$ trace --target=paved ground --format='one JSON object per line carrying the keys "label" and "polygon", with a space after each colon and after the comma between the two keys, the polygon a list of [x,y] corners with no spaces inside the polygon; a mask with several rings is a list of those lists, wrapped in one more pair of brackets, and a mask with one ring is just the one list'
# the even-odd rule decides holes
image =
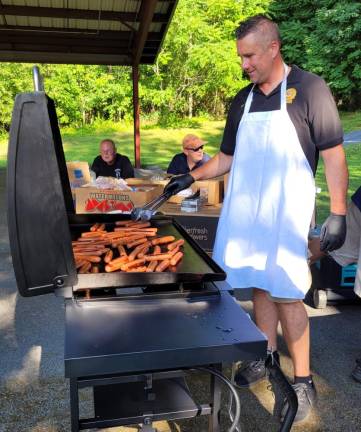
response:
{"label": "paved ground", "polygon": [[354,143],[360,143],[361,141],[361,131],[359,130],[355,131],[353,131],[344,135],[344,144],[346,145]]}
{"label": "paved ground", "polygon": [[[7,237],[4,197],[4,172],[0,172],[0,373],[0,432],[64,432],[70,430],[68,384],[65,380],[63,365],[64,311],[62,301],[52,295],[30,298],[22,298],[17,295]],[[361,354],[361,305],[343,306],[331,306],[322,311],[308,308],[311,318],[312,344],[312,368],[319,393],[319,404],[316,412],[307,423],[293,428],[294,432],[309,431],[314,432],[361,431],[361,386],[349,378],[355,357]],[[250,390],[240,392],[242,404],[242,432],[278,431],[278,425],[271,415],[274,403],[273,395],[265,382]],[[200,418],[191,421],[171,423],[162,422],[157,425],[160,432],[207,432],[206,420]],[[190,386],[198,400],[205,402],[207,380],[197,376],[190,382]],[[284,346],[280,344],[282,368],[291,376],[290,361]],[[87,408],[91,395],[85,392],[82,396],[82,410]],[[136,428],[114,428],[116,432],[136,431]],[[242,301],[242,306],[249,310],[251,306],[248,301]]]}

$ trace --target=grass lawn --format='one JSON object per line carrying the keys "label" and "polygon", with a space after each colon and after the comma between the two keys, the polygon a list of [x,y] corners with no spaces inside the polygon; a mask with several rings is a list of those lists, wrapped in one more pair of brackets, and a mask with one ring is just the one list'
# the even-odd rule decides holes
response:
{"label": "grass lawn", "polygon": [[340,112],[340,115],[343,128],[345,133],[347,133],[356,130],[361,130],[361,111],[357,112]]}
{"label": "grass lawn", "polygon": [[[194,120],[192,128],[163,129],[158,127],[141,126],[141,158],[143,166],[155,165],[166,168],[174,154],[180,152],[182,139],[186,133],[195,133],[207,142],[205,150],[211,156],[215,154],[219,148],[223,133],[224,121],[200,121]],[[98,152],[99,140],[106,138],[111,138],[117,143],[118,151],[129,156],[133,161],[133,135],[132,126],[128,126],[113,124],[102,124],[95,128],[67,129],[62,129],[62,136],[65,154],[67,161],[84,160],[91,163]],[[352,193],[361,183],[361,143],[346,146],[346,152],[350,174],[350,185],[349,189]],[[322,189],[317,198],[318,221],[322,222],[328,215],[328,196],[322,160],[320,161],[316,177],[316,185]],[[361,112],[354,113],[341,113],[341,119],[345,132],[361,129]],[[5,136],[0,142],[0,167],[6,167],[7,139]]]}
{"label": "grass lawn", "polygon": [[[194,133],[199,135],[203,139],[207,141],[206,148],[206,152],[212,156],[218,150],[224,127],[224,121],[207,121],[199,122],[195,121],[192,128],[163,129],[154,127],[145,127],[141,128],[141,156],[142,166],[157,165],[166,169],[173,156],[181,151],[181,144],[183,136],[189,133]],[[105,138],[111,138],[116,142],[118,151],[128,156],[134,163],[133,134],[132,126],[127,127],[113,124],[100,126],[94,130],[87,128],[79,129],[75,130],[66,128],[61,131],[66,160],[69,161],[81,160],[91,163],[95,157],[99,154],[99,141]],[[5,137],[0,143],[0,167],[6,167],[7,141]]]}
{"label": "grass lawn", "polygon": [[[355,190],[361,185],[361,143],[357,144],[351,144],[345,147],[345,149],[349,171],[349,198]],[[318,223],[322,223],[329,214],[329,198],[326,181],[324,173],[324,165],[321,157],[316,175],[316,183],[317,187],[321,188],[321,192],[317,196],[316,200],[317,204],[317,219]]]}
{"label": "grass lawn", "polygon": [[[147,128],[141,129],[141,156],[142,166],[157,165],[166,169],[173,156],[181,151],[181,144],[183,136],[189,133],[196,133],[207,142],[206,147],[206,152],[213,156],[218,150],[223,131],[224,121],[205,121],[201,123],[195,124],[196,128],[160,129],[162,128]],[[92,133],[83,133],[80,131],[64,131],[62,135],[66,157],[67,160],[85,160],[91,163],[95,156],[99,154],[99,143],[101,139],[110,138],[115,141],[119,152],[129,156],[132,161],[134,161],[133,132],[131,128],[121,128],[111,127],[109,128],[99,129]]]}

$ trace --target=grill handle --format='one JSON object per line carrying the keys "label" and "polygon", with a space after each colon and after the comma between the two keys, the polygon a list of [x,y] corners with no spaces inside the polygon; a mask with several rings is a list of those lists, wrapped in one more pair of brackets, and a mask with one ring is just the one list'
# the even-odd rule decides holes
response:
{"label": "grill handle", "polygon": [[41,91],[42,93],[44,90],[44,85],[43,78],[41,74],[38,66],[33,66],[32,70],[33,74],[34,91],[37,92]]}

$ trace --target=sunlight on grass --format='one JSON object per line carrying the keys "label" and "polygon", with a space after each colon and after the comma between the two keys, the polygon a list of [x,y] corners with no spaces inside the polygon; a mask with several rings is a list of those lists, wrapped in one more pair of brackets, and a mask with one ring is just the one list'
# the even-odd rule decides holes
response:
{"label": "sunlight on grass", "polygon": [[[166,169],[170,161],[175,154],[181,151],[181,143],[184,136],[189,133],[197,134],[206,141],[205,151],[210,155],[214,155],[219,148],[223,133],[224,121],[210,121],[202,123],[201,128],[193,129],[188,128],[170,129],[164,129],[158,128],[146,129],[141,131],[141,158],[143,166],[156,165]],[[62,133],[63,145],[67,161],[74,160],[84,160],[91,163],[98,152],[99,142],[105,138],[111,138],[116,142],[118,151],[130,157],[131,161],[134,162],[133,138],[132,130],[119,130],[112,128],[81,135],[66,131]]]}
{"label": "sunlight on grass", "polygon": [[[205,152],[212,156],[218,151],[223,135],[224,121],[201,121],[200,127],[169,129],[148,126],[141,130],[141,156],[142,166],[159,166],[166,169],[174,154],[180,152],[182,139],[188,133],[196,134],[206,141]],[[62,137],[65,154],[67,161],[83,160],[91,163],[98,154],[99,142],[106,137],[115,140],[119,152],[128,156],[134,164],[133,133],[131,125],[102,123],[95,130],[91,127],[79,129],[69,128],[62,130]],[[355,191],[361,183],[361,144],[352,144],[345,147],[349,168],[350,178],[349,195]],[[322,189],[317,196],[317,217],[318,223],[322,223],[329,214],[329,200],[322,159],[321,157],[316,176],[316,185]],[[341,117],[345,131],[361,129],[361,112],[354,113],[341,113]],[[0,142],[0,167],[6,167],[7,147],[7,140],[5,136]]]}
{"label": "sunlight on grass", "polygon": [[340,112],[340,115],[343,128],[345,133],[347,133],[356,130],[361,130],[361,111],[357,111],[355,112]]}
{"label": "sunlight on grass", "polygon": [[[361,143],[349,145],[345,149],[349,171],[349,198],[353,193],[361,184]],[[324,173],[324,165],[321,157],[316,174],[316,185],[321,188],[321,192],[317,196],[316,202],[317,204],[317,222],[320,224],[326,219],[329,213],[329,194],[328,194],[326,181]]]}
{"label": "sunlight on grass", "polygon": [[[141,158],[143,166],[156,165],[166,168],[173,155],[180,151],[182,138],[188,133],[195,133],[208,142],[204,150],[209,154],[214,155],[218,149],[222,138],[225,121],[209,121],[202,119],[194,119],[192,128],[176,128],[168,129],[153,126],[145,123],[141,124]],[[119,152],[128,155],[134,163],[133,138],[132,125],[123,123],[116,124],[111,122],[103,121],[94,125],[81,128],[65,128],[61,130],[66,160],[84,160],[91,163],[98,153],[98,147],[100,139],[110,138],[116,141]],[[348,113],[340,112],[341,119],[345,132],[353,130],[361,130],[361,111]],[[7,136],[3,134],[0,138],[0,167],[6,167],[7,149]]]}
{"label": "sunlight on grass", "polygon": [[[223,133],[224,121],[202,121],[199,128],[188,128],[168,129],[149,126],[141,130],[141,158],[143,166],[157,165],[163,168],[167,167],[174,154],[181,151],[181,143],[184,136],[189,133],[197,134],[203,139],[207,141],[204,151],[213,156],[219,148]],[[134,164],[133,134],[132,125],[116,124],[109,124],[105,123],[93,128],[89,127],[80,129],[68,128],[61,130],[64,150],[65,154],[67,160],[84,160],[91,163],[98,153],[99,142],[105,138],[111,138],[116,142],[119,152],[129,156]],[[0,138],[0,167],[6,166],[7,148],[7,136]]]}

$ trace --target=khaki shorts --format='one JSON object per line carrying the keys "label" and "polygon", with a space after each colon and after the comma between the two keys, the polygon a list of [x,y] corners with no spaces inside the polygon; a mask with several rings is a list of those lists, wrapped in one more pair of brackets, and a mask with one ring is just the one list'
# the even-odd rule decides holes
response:
{"label": "khaki shorts", "polygon": [[[288,297],[283,298],[271,296],[269,292],[266,291],[267,296],[270,301],[277,303],[294,303],[299,301],[303,301],[305,299],[286,298]],[[310,288],[312,283],[312,276],[310,271],[308,268],[308,288]]]}
{"label": "khaki shorts", "polygon": [[357,269],[354,288],[356,294],[361,297],[361,213],[355,204],[351,201],[349,205],[346,218],[347,228],[347,232],[345,242],[341,248],[328,253],[339,265],[344,266],[355,263],[357,263]]}
{"label": "khaki shorts", "polygon": [[302,301],[302,299],[298,299],[284,298],[275,297],[271,296],[267,291],[267,296],[269,300],[275,303],[293,303],[297,302]]}
{"label": "khaki shorts", "polygon": [[266,295],[269,300],[275,303],[293,303],[301,301],[303,301],[303,299],[288,298],[284,298],[271,296],[269,292],[260,288],[256,288],[259,290],[264,291]]}

